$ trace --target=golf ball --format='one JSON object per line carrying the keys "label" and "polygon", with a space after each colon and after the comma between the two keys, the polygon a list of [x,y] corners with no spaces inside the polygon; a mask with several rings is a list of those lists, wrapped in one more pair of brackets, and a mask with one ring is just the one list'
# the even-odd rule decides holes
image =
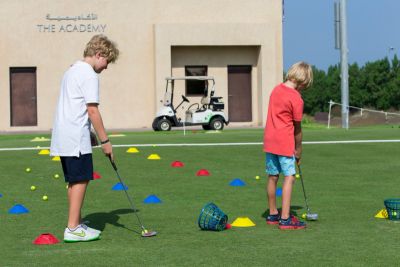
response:
{"label": "golf ball", "polygon": [[254,178],[258,180],[259,179],[261,178],[257,175],[257,176]]}
{"label": "golf ball", "polygon": [[31,172],[31,168],[27,167],[29,168],[25,168],[27,169],[25,170],[27,173]]}
{"label": "golf ball", "polygon": [[301,217],[304,219],[306,219],[306,213],[303,213]]}
{"label": "golf ball", "polygon": [[54,178],[57,179],[60,177],[59,174],[54,174]]}
{"label": "golf ball", "polygon": [[32,191],[36,190],[36,188],[33,184],[30,188]]}
{"label": "golf ball", "polygon": [[42,198],[42,200],[47,201],[48,200],[48,196],[44,195]]}
{"label": "golf ball", "polygon": [[301,175],[297,174],[296,173],[295,178],[300,178],[300,176]]}

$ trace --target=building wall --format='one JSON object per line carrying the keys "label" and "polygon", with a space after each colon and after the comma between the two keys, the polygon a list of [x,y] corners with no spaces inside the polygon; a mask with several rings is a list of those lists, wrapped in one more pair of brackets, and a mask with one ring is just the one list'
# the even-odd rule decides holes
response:
{"label": "building wall", "polygon": [[[261,125],[265,119],[266,106],[270,89],[282,79],[282,10],[281,1],[263,0],[242,1],[238,0],[205,0],[201,1],[187,0],[121,0],[117,1],[95,0],[73,0],[69,1],[57,0],[3,0],[0,12],[0,131],[46,131],[51,129],[62,76],[69,65],[82,58],[83,49],[88,40],[95,34],[102,33],[116,41],[121,52],[120,59],[100,75],[101,92],[100,107],[107,129],[150,128],[165,87],[165,78],[176,72],[190,59],[208,64],[215,75],[218,92],[226,97],[226,72],[222,66],[230,60],[234,62],[249,62],[253,67],[253,120],[249,125]],[[9,67],[37,67],[37,101],[38,125],[30,127],[10,127],[10,88]],[[197,57],[207,52],[211,55]],[[235,55],[235,49],[243,52]]]}

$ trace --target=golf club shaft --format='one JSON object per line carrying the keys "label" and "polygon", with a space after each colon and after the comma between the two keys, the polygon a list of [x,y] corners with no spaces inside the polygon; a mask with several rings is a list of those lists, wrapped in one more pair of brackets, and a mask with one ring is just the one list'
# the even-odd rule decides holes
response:
{"label": "golf club shaft", "polygon": [[301,182],[304,196],[306,207],[308,212],[310,211],[309,208],[306,195],[305,188],[303,180],[303,177],[300,165],[298,164],[297,164],[299,172]]}
{"label": "golf club shaft", "polygon": [[123,189],[127,197],[132,209],[138,220],[141,226],[142,230],[146,230],[141,221],[140,218],[137,213],[132,199],[128,193],[125,187],[125,184],[119,174],[118,171],[117,167],[115,163],[111,158],[111,156],[109,156],[109,159],[115,171],[120,182],[123,187]]}

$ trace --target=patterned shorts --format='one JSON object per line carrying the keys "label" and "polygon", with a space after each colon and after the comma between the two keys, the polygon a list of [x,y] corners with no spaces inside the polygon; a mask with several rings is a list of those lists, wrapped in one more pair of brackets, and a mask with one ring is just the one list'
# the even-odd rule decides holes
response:
{"label": "patterned shorts", "polygon": [[295,159],[294,154],[292,157],[282,156],[270,153],[266,153],[266,170],[267,174],[272,175],[278,175],[281,173],[285,176],[291,176],[296,174],[295,163]]}

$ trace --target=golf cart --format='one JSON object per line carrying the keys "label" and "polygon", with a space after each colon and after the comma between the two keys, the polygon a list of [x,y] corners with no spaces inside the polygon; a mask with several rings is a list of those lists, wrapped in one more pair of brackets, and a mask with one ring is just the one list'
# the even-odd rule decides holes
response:
{"label": "golf cart", "polygon": [[[224,124],[228,125],[229,121],[223,110],[225,104],[221,101],[222,97],[214,97],[215,89],[215,81],[213,77],[205,76],[186,76],[184,77],[166,77],[166,90],[164,96],[163,105],[159,110],[152,124],[153,129],[156,131],[167,131],[171,130],[171,127],[178,127],[198,125],[202,125],[204,130],[221,130],[224,128]],[[173,104],[174,92],[174,86],[176,80],[185,81],[190,80],[205,81],[204,93],[202,96],[200,103],[194,103],[189,106],[185,112],[185,119],[177,118],[177,109],[185,102],[190,103],[189,99],[182,95],[182,100],[175,108]],[[210,81],[212,84],[211,89],[208,88]]]}

